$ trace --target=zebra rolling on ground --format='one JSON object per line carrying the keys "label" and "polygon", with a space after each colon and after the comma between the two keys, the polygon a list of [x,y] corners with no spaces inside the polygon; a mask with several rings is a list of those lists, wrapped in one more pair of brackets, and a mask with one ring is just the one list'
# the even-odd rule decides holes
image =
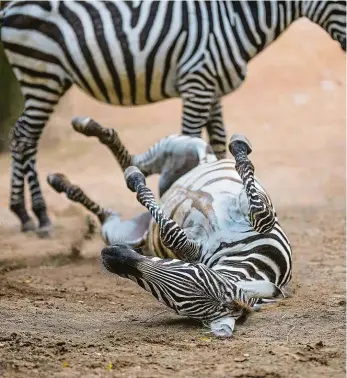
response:
{"label": "zebra rolling on ground", "polygon": [[[47,176],[48,183],[58,192],[64,192],[70,200],[79,203],[98,216],[102,227],[102,235],[108,246],[101,251],[102,264],[109,272],[132,280],[178,314],[200,320],[217,336],[231,336],[237,319],[245,319],[252,311],[269,302],[276,301],[290,280],[292,273],[292,255],[290,243],[279,224],[275,210],[265,190],[254,176],[254,166],[247,156],[251,151],[250,143],[242,135],[233,135],[228,148],[236,159],[217,159],[210,145],[200,138],[180,135],[172,135],[161,140],[143,154],[131,155],[120,140],[116,130],[104,128],[91,119],[78,117],[72,121],[75,130],[87,136],[97,137],[112,152],[123,170],[128,188],[136,193],[136,198],[148,211],[129,220],[122,220],[118,213],[103,208],[90,199],[79,186],[71,184],[68,178],[59,172]],[[152,192],[146,185],[145,177],[155,173],[160,173],[159,189],[161,197],[160,206],[156,201]]]}
{"label": "zebra rolling on ground", "polygon": [[25,101],[24,111],[16,123],[11,133],[12,170],[10,208],[20,219],[22,231],[36,230],[36,225],[27,212],[24,197],[25,176],[27,177],[31,195],[32,209],[39,222],[38,235],[48,235],[51,227],[36,168],[36,158],[38,143],[44,127],[60,99],[73,83],[93,97],[109,104],[127,106],[142,105],[176,97],[182,98],[183,104],[182,123],[182,134],[201,137],[202,127],[206,127],[211,145],[218,158],[225,158],[226,137],[223,122],[220,98],[238,88],[245,79],[247,72],[247,63],[280,35],[291,24],[300,17],[306,17],[321,26],[346,50],[346,1],[182,1],[7,1],[6,6],[0,15],[1,37],[7,57],[20,84]]}

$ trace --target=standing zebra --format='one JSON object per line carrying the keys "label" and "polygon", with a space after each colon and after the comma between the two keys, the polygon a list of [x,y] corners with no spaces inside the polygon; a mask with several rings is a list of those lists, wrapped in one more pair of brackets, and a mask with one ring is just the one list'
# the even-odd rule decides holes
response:
{"label": "standing zebra", "polygon": [[346,1],[205,1],[9,1],[0,16],[1,37],[8,59],[20,84],[25,101],[24,111],[16,123],[11,134],[12,168],[10,209],[19,217],[23,231],[35,230],[36,226],[27,211],[24,199],[24,182],[27,175],[31,195],[32,209],[39,222],[39,235],[47,234],[51,227],[44,198],[41,192],[36,166],[36,155],[39,138],[48,119],[61,97],[74,83],[96,99],[112,104],[125,106],[142,105],[180,96],[183,100],[182,133],[200,138],[202,127],[206,126],[211,146],[218,158],[225,158],[226,137],[223,123],[220,97],[236,90],[246,78],[247,63],[273,41],[293,22],[301,17],[306,17],[321,26],[346,50]]}
{"label": "standing zebra", "polygon": [[[77,118],[72,121],[75,130],[87,136],[97,137],[115,156],[123,170],[128,188],[137,194],[137,201],[149,210],[130,220],[122,220],[116,212],[102,208],[86,196],[80,187],[71,184],[66,176],[60,173],[49,175],[48,182],[58,192],[65,192],[72,201],[78,202],[98,216],[102,227],[102,236],[108,245],[101,253],[103,266],[110,272],[133,280],[176,313],[203,321],[217,336],[231,336],[236,320],[247,316],[254,307],[276,299],[290,280],[292,268],[291,246],[280,225],[270,199],[254,175],[254,167],[247,155],[251,152],[251,146],[245,137],[238,135],[232,136],[229,148],[236,161],[229,159],[218,160],[210,146],[200,138],[174,135],[164,138],[143,154],[132,156],[121,142],[115,130],[104,128],[89,118]],[[160,173],[161,206],[156,203],[153,193],[146,185],[145,177],[155,173]]]}

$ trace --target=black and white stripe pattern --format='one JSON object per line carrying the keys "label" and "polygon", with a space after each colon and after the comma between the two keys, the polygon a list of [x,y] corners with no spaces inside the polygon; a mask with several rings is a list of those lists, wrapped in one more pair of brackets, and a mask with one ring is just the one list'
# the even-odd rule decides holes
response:
{"label": "black and white stripe pattern", "polygon": [[76,84],[90,95],[101,101],[122,106],[142,105],[175,97],[181,97],[183,101],[182,134],[200,137],[202,126],[207,128],[211,145],[218,158],[224,158],[226,139],[222,116],[220,97],[234,91],[241,85],[247,74],[247,62],[272,42],[294,21],[304,15],[320,25],[345,48],[346,3],[342,1],[218,1],[14,1],[10,1],[0,16],[1,36],[7,56],[20,83],[25,100],[25,110],[14,127],[11,137],[12,158],[11,209],[20,219],[23,231],[36,228],[27,212],[24,200],[24,180],[27,175],[30,190],[33,210],[39,221],[39,230],[44,233],[49,230],[50,224],[36,169],[37,145],[44,126],[59,100],[72,84]]}
{"label": "black and white stripe pattern", "polygon": [[[133,280],[178,314],[198,319],[211,327],[212,332],[218,335],[231,336],[236,319],[248,315],[254,306],[276,299],[291,279],[292,262],[290,244],[279,224],[276,213],[266,192],[254,176],[254,168],[247,155],[251,152],[250,144],[244,136],[234,135],[228,147],[236,161],[229,159],[217,160],[210,147],[202,139],[179,135],[172,135],[160,141],[143,154],[131,156],[114,131],[104,128],[91,119],[74,119],[74,128],[84,135],[97,137],[114,155],[124,170],[125,181],[129,189],[136,193],[137,200],[148,210],[150,217],[142,216],[125,221],[117,213],[105,210],[88,198],[79,187],[68,182],[67,178],[60,174],[49,175],[48,181],[57,192],[65,192],[70,199],[83,205],[99,217],[102,225],[102,236],[109,246],[102,251],[102,262],[106,269],[113,273]],[[149,175],[154,172],[161,175],[160,180],[165,190],[158,205],[152,192],[146,185],[142,169]],[[122,165],[126,155],[129,166]],[[104,135],[114,135],[107,142]]]}

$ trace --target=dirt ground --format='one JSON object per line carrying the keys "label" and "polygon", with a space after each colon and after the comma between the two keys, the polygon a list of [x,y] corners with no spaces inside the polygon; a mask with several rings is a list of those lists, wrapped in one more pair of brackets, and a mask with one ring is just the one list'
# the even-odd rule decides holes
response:
{"label": "dirt ground", "polygon": [[[112,206],[128,217],[142,210],[126,187],[120,169],[102,145],[73,132],[70,122],[72,115],[92,116],[103,125],[116,127],[124,141],[134,153],[143,151],[162,136],[179,132],[181,101],[174,100],[139,108],[117,108],[97,103],[76,89],[71,90],[61,103],[44,134],[38,160],[38,165],[43,189],[55,227],[55,234],[51,239],[41,240],[34,235],[20,234],[18,221],[8,210],[10,158],[4,154],[0,159],[0,377],[251,377],[345,377],[345,101],[345,55],[324,31],[304,20],[296,24],[277,42],[250,64],[248,79],[238,92],[223,99],[224,115],[229,136],[234,132],[241,132],[248,136],[253,145],[252,159],[258,176],[271,195],[283,226],[293,245],[294,256],[293,297],[254,315],[236,330],[234,336],[228,340],[211,337],[200,325],[171,314],[148,294],[129,281],[107,275],[101,270],[99,255],[103,245],[97,233],[91,240],[83,240],[86,213],[49,188],[45,180],[48,173],[62,171],[84,188],[91,197],[108,206]],[[156,191],[157,177],[151,177],[148,184]]]}

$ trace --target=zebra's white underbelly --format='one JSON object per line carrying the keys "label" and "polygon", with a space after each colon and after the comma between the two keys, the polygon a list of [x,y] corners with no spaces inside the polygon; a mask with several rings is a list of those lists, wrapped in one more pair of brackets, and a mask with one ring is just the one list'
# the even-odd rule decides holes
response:
{"label": "zebra's white underbelly", "polygon": [[248,215],[248,201],[243,184],[234,167],[235,163],[230,159],[200,165],[181,177],[164,195],[161,200],[163,212],[170,217],[189,234],[190,237],[208,242],[212,239],[228,241],[237,240],[245,232],[251,231],[252,227]]}

